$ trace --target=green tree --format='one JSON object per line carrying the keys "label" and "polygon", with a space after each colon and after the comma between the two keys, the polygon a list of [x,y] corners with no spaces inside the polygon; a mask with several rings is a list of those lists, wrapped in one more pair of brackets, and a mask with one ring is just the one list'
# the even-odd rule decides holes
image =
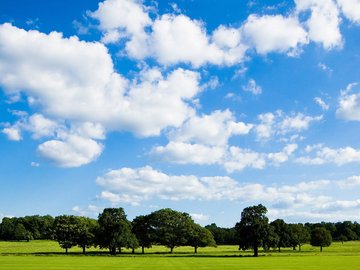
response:
{"label": "green tree", "polygon": [[78,246],[82,248],[83,254],[87,253],[86,252],[86,249],[95,244],[95,235],[97,231],[98,227],[98,225],[97,220],[85,217],[77,217],[77,225],[76,232],[75,241]]}
{"label": "green tree", "polygon": [[68,249],[72,247],[77,245],[77,241],[78,231],[79,229],[77,217],[73,216],[63,215],[55,218],[54,223],[54,228],[55,238],[58,242],[60,246],[61,247],[65,249],[66,254],[68,253]]}
{"label": "green tree", "polygon": [[266,216],[267,210],[265,206],[258,204],[260,205],[248,207],[243,210],[241,214],[241,218],[240,222],[236,224],[235,228],[236,228],[240,243],[240,248],[244,250],[251,248],[254,250],[254,257],[258,257],[258,249],[262,244],[268,233],[268,226],[269,228],[268,219]]}
{"label": "green tree", "polygon": [[32,238],[30,233],[26,230],[25,226],[21,223],[17,223],[14,230],[14,239],[18,241],[25,240],[29,241]]}
{"label": "green tree", "polygon": [[188,245],[194,247],[194,253],[198,253],[197,252],[198,247],[215,246],[216,246],[216,243],[212,234],[208,229],[204,228],[199,225],[194,223],[192,226],[189,237],[188,241]]}
{"label": "green tree", "polygon": [[173,250],[175,247],[185,245],[188,241],[192,226],[193,222],[194,223],[188,213],[183,213],[167,208],[150,213],[151,225],[154,231],[154,241],[170,248],[170,253],[173,253]]}
{"label": "green tree", "polygon": [[153,237],[153,230],[151,226],[151,220],[149,215],[144,216],[143,215],[136,217],[132,222],[132,231],[135,235],[138,241],[138,244],[141,246],[142,250],[142,254],[144,254],[144,249],[146,248],[150,248],[152,247]]}
{"label": "green tree", "polygon": [[302,245],[310,241],[310,234],[308,230],[304,225],[299,223],[300,224],[291,224],[289,225],[290,231],[290,243],[294,250],[296,249],[296,245],[297,246],[299,247],[299,251],[301,251],[301,249]]}
{"label": "green tree", "polygon": [[312,246],[319,246],[320,248],[321,253],[323,248],[323,247],[327,247],[331,245],[332,241],[332,239],[331,235],[329,231],[323,227],[317,227],[313,229],[311,233],[311,238],[310,242]]}
{"label": "green tree", "polygon": [[121,253],[121,247],[126,246],[126,242],[129,235],[131,235],[131,224],[127,219],[123,208],[105,208],[99,216],[98,220],[99,226],[98,234],[97,239],[97,244],[102,248],[108,248],[111,255],[116,255],[117,247]]}
{"label": "green tree", "polygon": [[270,223],[270,225],[274,228],[274,232],[278,235],[278,241],[276,246],[274,247],[277,247],[279,252],[281,251],[281,247],[285,248],[290,246],[290,232],[289,225],[285,223],[285,221],[281,219],[277,219]]}

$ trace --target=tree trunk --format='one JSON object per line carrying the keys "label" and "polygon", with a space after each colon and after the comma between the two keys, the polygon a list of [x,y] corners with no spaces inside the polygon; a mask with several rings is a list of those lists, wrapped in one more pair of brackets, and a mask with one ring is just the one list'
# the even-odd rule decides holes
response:
{"label": "tree trunk", "polygon": [[68,254],[68,248],[66,246],[65,251],[66,249],[66,254]]}
{"label": "tree trunk", "polygon": [[320,248],[321,253],[323,248],[321,245]]}
{"label": "tree trunk", "polygon": [[293,245],[293,251],[297,250],[296,249],[296,245]]}
{"label": "tree trunk", "polygon": [[278,252],[281,252],[281,247],[279,245],[278,250]]}
{"label": "tree trunk", "polygon": [[135,252],[135,248],[132,248],[132,254],[136,253]]}
{"label": "tree trunk", "polygon": [[197,253],[197,248],[199,247],[195,246],[194,247],[194,253]]}
{"label": "tree trunk", "polygon": [[82,246],[83,254],[86,254],[86,249],[85,245]]}
{"label": "tree trunk", "polygon": [[258,248],[256,245],[254,248],[254,257],[258,257]]}
{"label": "tree trunk", "polygon": [[301,244],[299,244],[299,251],[301,251]]}
{"label": "tree trunk", "polygon": [[142,246],[142,254],[144,254],[144,246]]}
{"label": "tree trunk", "polygon": [[172,255],[174,247],[170,247],[170,252]]}
{"label": "tree trunk", "polygon": [[119,247],[119,254],[123,253],[122,252],[122,247]]}

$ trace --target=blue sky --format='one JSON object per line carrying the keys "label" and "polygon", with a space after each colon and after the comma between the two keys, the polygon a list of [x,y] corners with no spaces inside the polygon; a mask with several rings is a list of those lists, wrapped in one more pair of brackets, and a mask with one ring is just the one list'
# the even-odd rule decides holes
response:
{"label": "blue sky", "polygon": [[126,0],[84,1],[41,1],[1,0],[0,5],[0,168],[0,217],[39,214],[75,214],[96,217],[104,207],[124,207],[130,218],[166,207],[190,213],[196,221],[204,225],[214,222],[222,226],[233,226],[246,206],[262,203],[268,207],[270,219],[282,218],[288,222],[360,220],[360,139],[360,0],[234,1],[148,1]]}

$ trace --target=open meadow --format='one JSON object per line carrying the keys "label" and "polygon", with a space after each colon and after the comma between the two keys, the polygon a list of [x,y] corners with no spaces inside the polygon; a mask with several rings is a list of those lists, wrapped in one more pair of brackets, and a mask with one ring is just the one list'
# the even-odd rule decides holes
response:
{"label": "open meadow", "polygon": [[124,253],[116,256],[109,256],[105,250],[90,249],[86,255],[82,255],[80,248],[71,248],[67,256],[55,241],[32,241],[30,242],[0,242],[0,269],[8,270],[17,269],[76,269],[80,270],[103,269],[121,269],[125,270],[136,269],[162,270],[169,269],[173,270],[194,269],[272,269],[276,270],[287,269],[312,269],[317,270],[360,269],[360,242],[346,242],[342,243],[336,242],[320,253],[318,248],[304,245],[302,252],[285,249],[281,251],[260,252],[260,257],[256,258],[251,257],[252,251],[238,251],[236,246],[226,246],[199,248],[198,253],[194,255],[192,247],[182,247],[174,249],[174,254],[169,254],[165,247],[157,246],[146,250],[146,254],[141,254],[139,249],[134,255],[128,250],[124,250]]}

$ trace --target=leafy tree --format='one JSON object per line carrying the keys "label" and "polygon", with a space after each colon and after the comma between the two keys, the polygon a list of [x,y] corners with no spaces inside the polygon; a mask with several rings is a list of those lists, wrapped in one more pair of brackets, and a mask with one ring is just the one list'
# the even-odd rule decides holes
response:
{"label": "leafy tree", "polygon": [[192,226],[188,241],[188,245],[194,247],[194,253],[198,253],[197,252],[198,247],[215,246],[216,246],[216,243],[212,234],[208,229],[204,228],[199,225],[194,223]]}
{"label": "leafy tree", "polygon": [[16,220],[17,219],[13,218],[4,217],[0,226],[0,239],[7,241],[9,240],[13,240],[15,239],[14,234],[14,232],[16,224],[15,222]]}
{"label": "leafy tree", "polygon": [[270,226],[267,226],[266,232],[264,236],[264,238],[262,242],[262,245],[265,251],[267,251],[271,248],[278,248],[279,242],[280,239],[278,235],[275,231],[274,227],[269,225]]}
{"label": "leafy tree", "polygon": [[29,241],[32,237],[30,233],[26,230],[25,226],[21,223],[17,223],[14,230],[14,239],[18,241],[25,240]]}
{"label": "leafy tree", "polygon": [[194,223],[188,213],[183,213],[167,208],[150,213],[151,225],[154,231],[154,241],[170,248],[170,253],[173,253],[173,250],[175,247],[185,245],[188,241],[192,226],[193,222]]}
{"label": "leafy tree", "polygon": [[88,248],[92,245],[95,244],[95,235],[97,231],[98,227],[98,225],[97,220],[85,217],[77,217],[77,226],[76,230],[75,241],[78,246],[82,248],[84,255],[86,252],[86,248]]}
{"label": "leafy tree", "polygon": [[244,250],[251,248],[254,250],[254,257],[258,257],[258,249],[262,244],[268,233],[268,226],[269,228],[268,219],[266,216],[267,210],[265,206],[258,204],[260,205],[248,207],[243,210],[241,214],[241,219],[239,223],[237,223],[235,227],[238,233],[240,240],[240,247]]}
{"label": "leafy tree", "polygon": [[77,239],[79,227],[78,224],[77,217],[73,216],[63,215],[55,218],[54,223],[54,228],[55,238],[59,243],[60,246],[65,249],[67,255],[68,249],[76,245],[77,245]]}
{"label": "leafy tree", "polygon": [[121,253],[121,247],[126,246],[127,237],[131,234],[131,224],[127,219],[123,208],[105,208],[99,216],[98,221],[99,225],[99,229],[97,238],[97,242],[101,248],[108,248],[111,255],[116,255],[116,251],[117,247]]}
{"label": "leafy tree", "polygon": [[220,245],[222,244],[227,245],[231,245],[238,244],[238,242],[235,228],[225,228],[219,227],[214,223],[211,224],[204,227],[209,230],[212,234],[215,240],[216,244]]}
{"label": "leafy tree", "polygon": [[132,222],[132,231],[135,235],[138,241],[138,244],[141,246],[142,250],[142,254],[144,254],[144,249],[147,248],[151,248],[153,239],[152,234],[153,236],[153,230],[151,226],[151,220],[149,215],[143,216],[143,215],[135,218]]}
{"label": "leafy tree", "polygon": [[320,246],[320,251],[322,252],[323,247],[327,247],[331,245],[332,241],[332,239],[331,235],[329,231],[323,227],[316,227],[318,228],[314,228],[311,233],[311,238],[310,242],[312,246]]}
{"label": "leafy tree", "polygon": [[300,224],[291,224],[289,225],[290,231],[290,243],[293,247],[294,251],[296,248],[297,245],[299,247],[299,251],[301,251],[301,249],[302,245],[310,241],[310,234],[308,230],[304,225],[299,223]]}
{"label": "leafy tree", "polygon": [[281,247],[285,248],[290,246],[290,232],[289,225],[285,223],[285,221],[281,219],[277,219],[270,223],[270,225],[274,228],[274,232],[277,234],[278,238],[278,241],[275,247],[277,247],[279,252],[281,251]]}

